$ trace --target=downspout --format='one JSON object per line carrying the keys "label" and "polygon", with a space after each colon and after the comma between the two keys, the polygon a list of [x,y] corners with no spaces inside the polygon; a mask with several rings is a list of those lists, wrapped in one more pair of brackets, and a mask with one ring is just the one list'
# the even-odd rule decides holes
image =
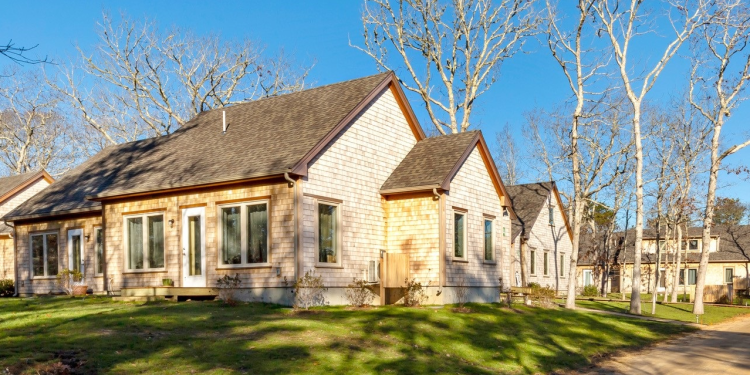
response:
{"label": "downspout", "polygon": [[298,280],[299,276],[298,255],[298,249],[297,242],[298,244],[297,221],[297,208],[298,204],[297,199],[297,186],[292,178],[290,178],[289,173],[285,171],[284,178],[294,190],[293,191],[293,239],[294,261],[294,283]]}
{"label": "downspout", "polygon": [[14,297],[19,297],[19,285],[18,278],[19,274],[18,270],[17,253],[17,248],[15,238],[15,230],[16,230],[15,226],[10,224],[6,221],[4,221],[4,224],[14,229],[11,235],[11,239],[13,240],[13,246],[14,280]]}

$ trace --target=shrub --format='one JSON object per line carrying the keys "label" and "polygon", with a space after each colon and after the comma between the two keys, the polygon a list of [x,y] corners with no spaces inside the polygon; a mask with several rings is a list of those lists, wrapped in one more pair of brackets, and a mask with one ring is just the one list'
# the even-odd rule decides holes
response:
{"label": "shrub", "polygon": [[14,281],[11,279],[2,279],[4,280],[0,280],[0,297],[10,297],[14,295],[15,291],[14,285]]}
{"label": "shrub", "polygon": [[325,288],[322,280],[322,276],[316,276],[308,270],[303,277],[302,277],[294,283],[295,301],[294,308],[307,310],[311,307],[316,306],[321,306],[326,304],[324,293],[328,289]]}
{"label": "shrub", "polygon": [[237,301],[235,297],[235,292],[241,283],[242,282],[237,273],[234,277],[230,277],[229,275],[225,275],[217,280],[217,286],[219,290],[219,298],[226,304],[230,306],[237,306]]}
{"label": "shrub", "polygon": [[582,296],[593,297],[595,297],[599,295],[599,293],[598,288],[594,285],[588,285],[583,288]]}
{"label": "shrub", "polygon": [[346,298],[351,306],[360,307],[370,305],[375,296],[371,290],[368,284],[365,280],[358,280],[354,277],[352,284],[349,284],[345,292]]}
{"label": "shrub", "polygon": [[542,286],[538,283],[534,282],[529,282],[527,286],[530,288],[539,288]]}
{"label": "shrub", "polygon": [[723,295],[717,299],[715,303],[718,304],[730,304],[730,300],[728,295],[726,294]]}
{"label": "shrub", "polygon": [[530,283],[531,291],[528,297],[534,302],[535,302],[542,307],[550,307],[554,306],[553,302],[552,302],[555,296],[555,290],[550,287],[551,286],[542,287],[537,283]]}
{"label": "shrub", "polygon": [[56,280],[56,284],[62,291],[68,295],[73,295],[73,289],[75,286],[84,285],[82,280],[83,276],[79,270],[73,270],[65,269],[58,273]]}
{"label": "shrub", "polygon": [[419,306],[424,303],[427,298],[425,287],[419,282],[413,279],[411,280],[405,279],[406,286],[401,289],[404,295],[404,305],[411,307]]}

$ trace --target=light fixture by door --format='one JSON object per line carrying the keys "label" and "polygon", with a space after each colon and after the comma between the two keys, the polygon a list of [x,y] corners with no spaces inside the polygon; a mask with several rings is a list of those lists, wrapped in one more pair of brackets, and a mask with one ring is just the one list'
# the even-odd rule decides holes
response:
{"label": "light fixture by door", "polygon": [[170,228],[174,228],[173,227],[175,220],[173,219],[171,219],[167,222],[169,222]]}

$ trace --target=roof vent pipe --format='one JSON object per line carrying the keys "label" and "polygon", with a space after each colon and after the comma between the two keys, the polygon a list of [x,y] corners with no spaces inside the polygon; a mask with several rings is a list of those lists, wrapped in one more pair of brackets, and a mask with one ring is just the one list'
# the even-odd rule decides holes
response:
{"label": "roof vent pipe", "polygon": [[222,111],[223,121],[223,133],[225,134],[227,130],[226,116],[226,112],[224,111]]}

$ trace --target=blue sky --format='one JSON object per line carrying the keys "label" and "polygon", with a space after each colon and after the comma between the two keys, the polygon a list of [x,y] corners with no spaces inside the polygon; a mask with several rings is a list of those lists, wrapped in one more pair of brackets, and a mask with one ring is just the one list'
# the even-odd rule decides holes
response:
{"label": "blue sky", "polygon": [[[96,24],[105,10],[114,13],[122,11],[133,19],[148,18],[157,21],[161,27],[175,26],[193,29],[197,34],[213,33],[229,39],[248,37],[263,42],[271,52],[283,47],[301,62],[316,62],[309,79],[317,86],[376,73],[375,64],[366,56],[348,45],[350,39],[355,43],[360,43],[362,30],[360,19],[362,2],[358,0],[328,1],[264,1],[212,2],[196,1],[123,2],[91,1],[8,2],[3,6],[6,16],[0,26],[0,39],[11,39],[19,45],[40,44],[35,52],[62,61],[75,54],[76,43],[86,49],[96,43]],[[472,119],[474,126],[482,130],[490,145],[494,146],[496,132],[507,123],[511,125],[517,138],[521,140],[523,113],[539,107],[548,108],[568,99],[568,90],[557,65],[546,50],[535,43],[526,46],[529,53],[518,55],[503,65],[500,79],[490,91],[478,101]],[[684,61],[676,60],[667,68],[649,97],[658,100],[682,89],[686,83]],[[722,194],[750,202],[749,182],[734,177],[722,176]],[[724,130],[738,134],[750,130],[750,102],[745,102]],[[644,62],[657,60],[647,53],[658,51],[664,40],[655,35],[634,46],[645,53],[635,57]],[[729,158],[729,163],[735,165],[750,158],[750,150],[745,150]],[[411,100],[424,127],[430,126],[417,98]],[[9,62],[0,60],[0,66]]]}

